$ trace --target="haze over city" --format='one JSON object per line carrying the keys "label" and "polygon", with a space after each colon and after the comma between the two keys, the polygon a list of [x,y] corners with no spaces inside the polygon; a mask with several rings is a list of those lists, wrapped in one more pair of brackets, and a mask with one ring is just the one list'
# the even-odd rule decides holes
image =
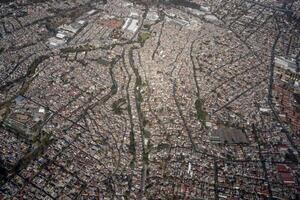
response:
{"label": "haze over city", "polygon": [[146,200],[235,200],[239,199],[260,200],[300,200],[300,1],[294,0],[75,0],[1,0],[0,8],[0,200]]}

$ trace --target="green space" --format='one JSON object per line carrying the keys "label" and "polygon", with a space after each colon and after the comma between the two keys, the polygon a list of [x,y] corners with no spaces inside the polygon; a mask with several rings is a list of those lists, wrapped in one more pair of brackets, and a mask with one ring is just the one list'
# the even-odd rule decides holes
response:
{"label": "green space", "polygon": [[0,50],[0,54],[2,54],[4,52],[5,48],[1,47]]}
{"label": "green space", "polygon": [[117,100],[118,101],[113,102],[112,107],[113,112],[118,115],[120,115],[124,112],[122,111],[126,109],[121,107],[126,104],[126,100],[123,98],[121,98]]}
{"label": "green space", "polygon": [[109,61],[102,58],[100,58],[97,60],[98,64],[104,65],[108,65],[111,63]]}
{"label": "green space", "polygon": [[195,106],[197,113],[197,117],[200,122],[204,125],[205,125],[207,113],[203,107],[204,105],[204,101],[201,99],[197,99],[195,102]]}
{"label": "green space", "polygon": [[151,37],[151,33],[149,32],[141,32],[140,34],[139,32],[138,38],[138,42],[142,44],[143,46],[147,39],[149,39]]}

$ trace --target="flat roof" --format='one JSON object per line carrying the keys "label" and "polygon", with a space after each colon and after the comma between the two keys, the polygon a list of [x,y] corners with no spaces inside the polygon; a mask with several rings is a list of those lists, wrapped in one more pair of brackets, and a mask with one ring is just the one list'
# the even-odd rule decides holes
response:
{"label": "flat roof", "polygon": [[127,29],[130,31],[135,32],[138,28],[138,21],[140,20],[134,19],[133,19]]}
{"label": "flat roof", "polygon": [[244,144],[248,143],[248,140],[246,134],[241,130],[236,128],[228,127],[221,127],[223,128],[218,128],[218,129],[213,131],[211,135],[211,138],[214,138],[219,137],[221,143],[235,144],[239,144],[243,143]]}
{"label": "flat roof", "polygon": [[275,63],[276,65],[285,69],[288,69],[295,73],[296,73],[296,67],[297,69],[296,63],[294,59],[289,59],[281,57],[275,57]]}

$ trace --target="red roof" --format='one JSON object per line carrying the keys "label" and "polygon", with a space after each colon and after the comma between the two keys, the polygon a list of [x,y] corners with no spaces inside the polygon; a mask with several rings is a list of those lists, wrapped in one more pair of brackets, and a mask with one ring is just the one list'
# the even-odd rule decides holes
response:
{"label": "red roof", "polygon": [[280,149],[283,150],[287,150],[288,149],[288,145],[284,144],[282,144],[281,146],[280,144]]}
{"label": "red roof", "polygon": [[292,173],[280,173],[280,174],[282,178],[284,183],[288,184],[293,183],[295,183],[294,178],[291,174]]}
{"label": "red roof", "polygon": [[289,171],[286,165],[282,164],[278,164],[277,167],[277,171],[280,172],[289,172]]}

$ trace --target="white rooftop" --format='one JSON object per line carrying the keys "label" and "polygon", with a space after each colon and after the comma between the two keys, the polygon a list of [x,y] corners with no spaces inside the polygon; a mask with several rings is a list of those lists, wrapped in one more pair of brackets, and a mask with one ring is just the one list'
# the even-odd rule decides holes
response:
{"label": "white rooftop", "polygon": [[123,30],[127,29],[127,28],[131,22],[133,20],[131,18],[127,18],[122,28]]}
{"label": "white rooftop", "polygon": [[205,21],[206,20],[210,22],[214,22],[219,20],[218,19],[215,15],[205,15],[204,19],[205,17]]}
{"label": "white rooftop", "polygon": [[48,39],[48,43],[50,47],[56,47],[64,44],[65,42],[66,41],[53,37]]}
{"label": "white rooftop", "polygon": [[44,107],[40,107],[39,110],[40,113],[45,113],[45,108]]}
{"label": "white rooftop", "polygon": [[97,11],[93,9],[93,10],[88,11],[87,14],[90,15],[96,12]]}
{"label": "white rooftop", "polygon": [[288,59],[281,57],[276,57],[275,60],[275,64],[286,69],[288,69],[295,73],[296,71],[296,63],[294,59]]}
{"label": "white rooftop", "polygon": [[65,24],[63,25],[58,28],[71,32],[72,33],[76,33],[79,29],[78,28],[74,28],[74,27],[70,25]]}
{"label": "white rooftop", "polygon": [[149,20],[154,21],[158,20],[159,18],[159,16],[157,12],[153,11],[149,11],[146,18]]}
{"label": "white rooftop", "polygon": [[206,12],[200,10],[189,8],[187,9],[193,14],[198,16],[202,16],[206,14]]}
{"label": "white rooftop", "polygon": [[60,32],[59,31],[56,35],[57,38],[62,39],[66,37],[66,35],[64,33]]}
{"label": "white rooftop", "polygon": [[139,14],[136,12],[131,12],[129,16],[132,17],[139,17]]}
{"label": "white rooftop", "polygon": [[210,8],[206,6],[201,6],[200,10],[204,11],[205,12],[209,12],[210,10]]}
{"label": "white rooftop", "polygon": [[134,18],[128,28],[128,30],[133,32],[137,31],[138,27],[138,20],[135,19]]}
{"label": "white rooftop", "polygon": [[86,23],[85,22],[84,20],[79,20],[78,23],[82,25]]}

